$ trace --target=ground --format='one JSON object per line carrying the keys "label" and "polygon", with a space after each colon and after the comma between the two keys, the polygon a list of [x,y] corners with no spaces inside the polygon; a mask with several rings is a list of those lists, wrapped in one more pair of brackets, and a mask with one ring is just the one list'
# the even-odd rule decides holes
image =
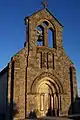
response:
{"label": "ground", "polygon": [[[74,119],[70,119],[65,117],[42,117],[38,119],[41,120],[72,120]],[[30,120],[32,119],[28,119],[26,120]],[[35,118],[35,120],[36,120],[36,119]]]}

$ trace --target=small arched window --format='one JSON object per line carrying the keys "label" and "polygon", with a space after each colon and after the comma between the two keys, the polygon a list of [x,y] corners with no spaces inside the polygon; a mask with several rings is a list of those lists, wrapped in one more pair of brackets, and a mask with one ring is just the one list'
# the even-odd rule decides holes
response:
{"label": "small arched window", "polygon": [[44,27],[48,26],[50,24],[46,21],[44,21],[43,24]]}
{"label": "small arched window", "polygon": [[48,46],[49,48],[53,48],[54,46],[55,36],[54,38],[55,33],[52,28],[49,28],[48,31]]}
{"label": "small arched window", "polygon": [[37,28],[37,46],[44,46],[44,29],[40,24]]}

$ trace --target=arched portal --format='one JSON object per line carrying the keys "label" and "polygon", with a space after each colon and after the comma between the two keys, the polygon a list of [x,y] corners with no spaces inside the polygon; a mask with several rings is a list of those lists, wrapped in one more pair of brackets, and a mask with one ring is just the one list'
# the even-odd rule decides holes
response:
{"label": "arched portal", "polygon": [[[37,102],[37,103],[39,107],[38,107],[40,110],[41,114],[45,115],[46,114],[48,113],[49,115],[48,110],[49,109],[51,109],[51,112],[55,112],[56,117],[58,113],[56,113],[56,110],[58,110],[58,100],[57,91],[56,87],[49,82],[49,81],[46,80],[42,82],[38,85],[37,89],[37,93],[39,93],[38,99],[40,100]],[[51,113],[52,115],[54,114],[52,113]]]}
{"label": "arched portal", "polygon": [[37,94],[36,105],[38,109],[39,110],[41,115],[45,115],[48,114],[48,110],[50,109],[51,111],[51,115],[58,116],[59,116],[59,110],[61,105],[59,104],[61,103],[60,100],[60,96],[61,90],[60,85],[59,85],[52,79],[48,77],[45,77],[37,81],[35,80],[31,88],[32,90],[31,91],[35,93],[36,91]]}

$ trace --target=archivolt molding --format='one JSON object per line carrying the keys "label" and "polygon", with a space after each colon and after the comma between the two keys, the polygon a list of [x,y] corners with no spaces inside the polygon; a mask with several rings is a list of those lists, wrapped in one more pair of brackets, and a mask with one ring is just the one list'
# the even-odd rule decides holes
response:
{"label": "archivolt molding", "polygon": [[38,86],[43,82],[45,82],[52,86],[56,88],[57,92],[61,94],[62,93],[64,93],[62,84],[61,84],[60,80],[56,77],[54,76],[56,75],[53,75],[50,73],[45,72],[45,73],[40,74],[39,76],[34,79],[32,84],[30,88],[30,92],[32,93],[36,93],[37,91]]}
{"label": "archivolt molding", "polygon": [[50,20],[45,19],[41,19],[37,24],[36,26],[42,25],[43,27],[42,23],[45,21],[48,22],[49,26],[48,24],[47,28],[53,28],[51,29],[56,30],[55,27],[56,26],[49,21]]}
{"label": "archivolt molding", "polygon": [[[57,93],[57,90],[59,93],[58,88],[59,87],[56,88],[57,87],[53,84],[51,84],[51,83],[48,79],[50,78],[46,77],[42,79],[41,79],[37,85],[36,88],[37,86],[37,94],[39,91],[40,87],[44,84],[45,84],[51,89],[52,93]],[[55,87],[55,91],[54,90]]]}

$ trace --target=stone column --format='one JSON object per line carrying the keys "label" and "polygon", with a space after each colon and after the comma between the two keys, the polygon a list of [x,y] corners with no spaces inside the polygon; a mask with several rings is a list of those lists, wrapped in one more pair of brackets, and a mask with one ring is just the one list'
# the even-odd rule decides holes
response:
{"label": "stone column", "polygon": [[47,27],[45,27],[44,32],[44,46],[48,47],[48,32]]}

